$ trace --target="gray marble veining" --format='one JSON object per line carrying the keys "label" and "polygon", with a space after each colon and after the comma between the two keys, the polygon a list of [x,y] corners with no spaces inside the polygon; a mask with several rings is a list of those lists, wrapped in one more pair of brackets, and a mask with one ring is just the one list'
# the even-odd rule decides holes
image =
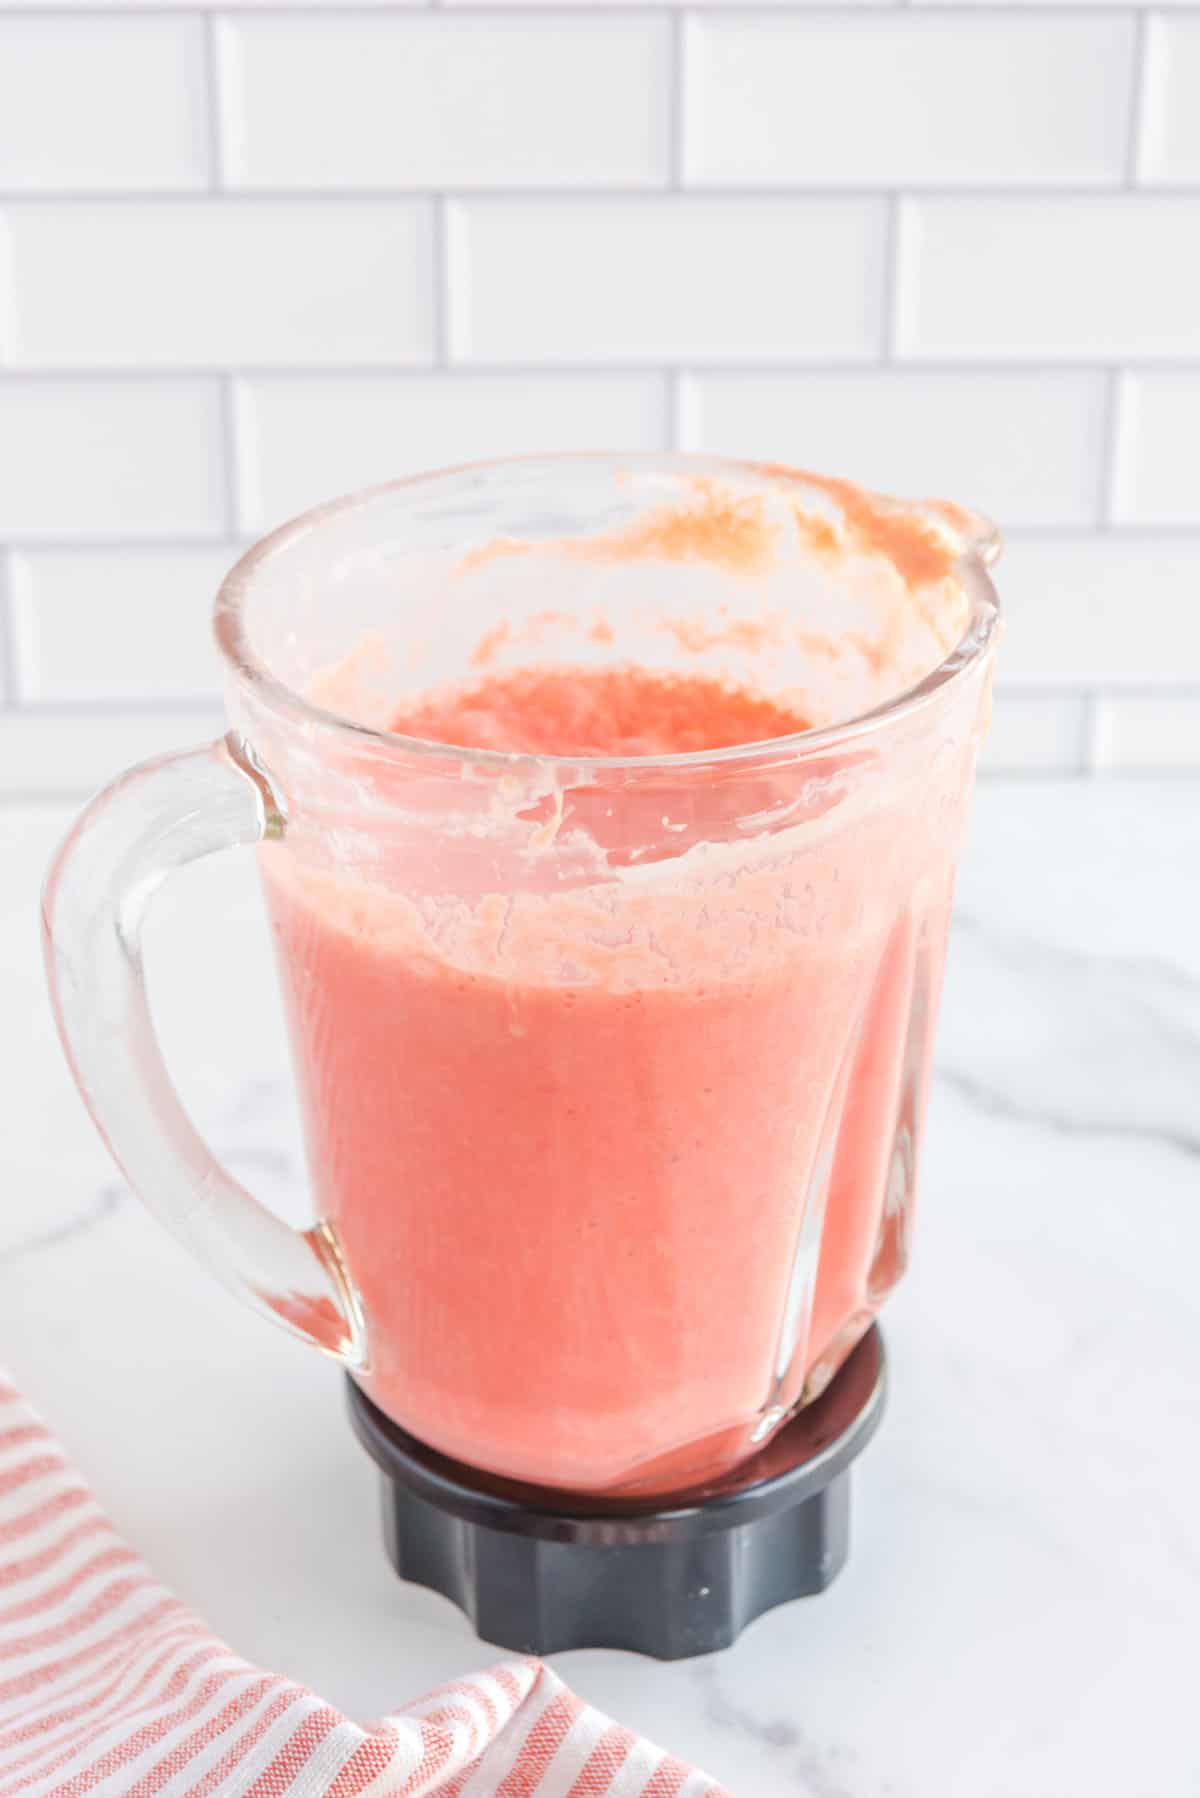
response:
{"label": "gray marble veining", "polygon": [[[1164,955],[1099,953],[1083,945],[1071,949],[981,920],[960,908],[955,920],[950,966],[953,997],[963,992],[967,1004],[946,1007],[935,1077],[968,1101],[996,1115],[1069,1134],[1130,1137],[1158,1143],[1200,1157],[1200,978]],[[978,1017],[987,1017],[991,1028],[980,1030]]]}
{"label": "gray marble veining", "polygon": [[79,1210],[44,1229],[35,1229],[28,1235],[17,1239],[0,1250],[0,1268],[11,1267],[26,1257],[39,1254],[76,1239],[103,1223],[129,1195],[128,1190],[121,1182],[115,1180],[101,1186],[93,1199],[82,1205]]}

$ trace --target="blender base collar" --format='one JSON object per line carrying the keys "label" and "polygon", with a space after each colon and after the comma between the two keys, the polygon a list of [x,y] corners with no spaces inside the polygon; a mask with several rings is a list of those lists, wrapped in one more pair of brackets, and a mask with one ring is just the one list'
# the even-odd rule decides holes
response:
{"label": "blender base collar", "polygon": [[727,1648],[755,1616],[792,1599],[821,1592],[846,1561],[849,1540],[850,1464],[874,1434],[883,1412],[886,1361],[880,1331],[873,1325],[823,1394],[790,1420],[755,1456],[712,1483],[653,1498],[589,1498],[494,1478],[434,1452],[393,1423],[350,1381],[349,1404],[354,1431],[382,1472],[385,1546],[397,1575],[445,1595],[464,1611],[483,1640],[509,1650],[540,1655],[583,1647],[620,1648],[670,1660]]}

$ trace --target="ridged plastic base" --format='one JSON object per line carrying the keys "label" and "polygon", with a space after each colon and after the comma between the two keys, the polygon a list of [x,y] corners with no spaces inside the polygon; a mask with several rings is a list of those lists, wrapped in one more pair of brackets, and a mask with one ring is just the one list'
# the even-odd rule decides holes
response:
{"label": "ridged plastic base", "polygon": [[354,1431],[383,1472],[385,1546],[397,1574],[446,1595],[468,1615],[481,1639],[509,1650],[545,1654],[578,1647],[614,1647],[674,1660],[728,1647],[751,1620],[772,1607],[825,1589],[844,1565],[849,1547],[849,1464],[872,1437],[883,1412],[885,1367],[882,1338],[873,1326],[824,1394],[785,1426],[757,1456],[717,1482],[650,1502],[582,1498],[491,1478],[437,1454],[396,1427],[351,1383],[350,1408]]}

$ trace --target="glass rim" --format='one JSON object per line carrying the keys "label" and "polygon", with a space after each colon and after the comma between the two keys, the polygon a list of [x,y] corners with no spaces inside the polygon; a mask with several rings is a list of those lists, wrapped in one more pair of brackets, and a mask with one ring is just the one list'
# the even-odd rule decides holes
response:
{"label": "glass rim", "polygon": [[[484,459],[449,465],[362,488],[307,509],[258,539],[222,578],[213,609],[213,626],[218,648],[232,674],[281,719],[317,728],[333,738],[399,756],[454,760],[494,772],[539,768],[594,771],[681,769],[787,757],[805,757],[885,729],[928,708],[940,695],[959,684],[994,648],[1001,606],[988,569],[1001,550],[999,531],[986,516],[957,507],[960,544],[953,571],[969,600],[964,632],[943,659],[918,682],[875,707],[834,724],[722,747],[650,755],[579,755],[473,748],[369,726],[318,704],[280,679],[251,647],[245,626],[244,607],[260,567],[332,520],[368,507],[387,496],[425,489],[466,476],[568,464],[789,480],[814,488],[821,478],[781,464],[688,452],[553,452]],[[916,514],[933,502],[898,498],[859,488],[860,492],[892,509]]]}

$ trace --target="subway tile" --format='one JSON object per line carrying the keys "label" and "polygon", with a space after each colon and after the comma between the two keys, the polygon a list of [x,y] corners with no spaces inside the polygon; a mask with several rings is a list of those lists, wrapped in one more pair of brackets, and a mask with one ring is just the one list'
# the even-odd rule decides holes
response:
{"label": "subway tile", "polygon": [[1001,526],[1038,524],[1085,525],[1095,520],[1105,417],[1104,377],[1093,373],[858,372],[697,374],[686,382],[684,410],[686,446],[718,453],[744,454],[845,475],[886,493],[946,495],[992,516]]}
{"label": "subway tile", "polygon": [[665,360],[734,356],[750,361],[810,352],[868,357],[879,344],[884,264],[882,203],[860,199],[724,198],[603,198],[570,201],[481,200],[457,203],[451,214],[452,280],[451,349],[462,361]]}
{"label": "subway tile", "polygon": [[1194,772],[1200,769],[1200,684],[1190,691],[1157,695],[1105,694],[1099,701],[1097,771],[1149,773]]}
{"label": "subway tile", "polygon": [[12,554],[0,543],[0,714],[16,689],[17,674],[11,659],[12,644],[11,569]]}
{"label": "subway tile", "polygon": [[205,186],[209,172],[204,33],[201,18],[124,15],[5,16],[0,12],[0,188],[17,190],[134,188],[185,189]]}
{"label": "subway tile", "polygon": [[247,529],[261,530],[341,492],[455,463],[508,454],[597,449],[653,450],[664,447],[666,426],[663,385],[659,376],[608,375],[598,376],[510,375],[308,378],[264,377],[242,383],[239,404],[247,478],[243,522]]}
{"label": "subway tile", "polygon": [[222,33],[232,183],[257,188],[635,185],[662,184],[667,170],[667,27],[658,16],[577,15],[566,30],[560,20],[532,16],[484,17],[358,15],[344,14],[257,15],[227,20]]}
{"label": "subway tile", "polygon": [[1140,172],[1146,181],[1169,183],[1200,183],[1200,14],[1193,12],[1175,17],[1150,16],[1147,24],[1146,87]]}
{"label": "subway tile", "polygon": [[12,634],[16,650],[18,693],[29,701],[166,701],[203,698],[219,703],[220,679],[209,619],[219,582],[235,558],[235,551],[223,545],[200,549],[32,550],[13,554],[11,576]]}
{"label": "subway tile", "polygon": [[1176,523],[1200,524],[1200,369],[1126,373],[1122,381],[1116,488],[1114,502],[1115,515],[1120,522],[1153,524]]}
{"label": "subway tile", "polygon": [[1084,768],[1086,717],[1084,696],[1070,693],[1034,694],[1010,691],[1001,682],[995,691],[992,717],[980,757],[981,774],[1076,774]]}
{"label": "subway tile", "polygon": [[687,53],[687,176],[695,183],[853,185],[1114,184],[1123,176],[1130,96],[1134,26],[1131,15],[939,14],[904,9],[893,13],[698,16],[691,21]]}
{"label": "subway tile", "polygon": [[1080,196],[908,199],[903,205],[898,337],[901,355],[957,357],[1142,358],[1200,355],[1200,198],[1156,195]]}
{"label": "subway tile", "polygon": [[27,367],[134,367],[423,362],[432,352],[432,254],[429,204],[416,199],[389,203],[300,203],[255,201],[123,202],[72,205],[12,204],[0,212],[0,231],[7,227],[14,299],[10,360]]}
{"label": "subway tile", "polygon": [[225,730],[221,712],[218,707],[186,712],[166,708],[125,713],[83,710],[71,717],[34,711],[0,714],[0,798],[67,795],[83,799],[132,766],[157,755],[183,750],[216,738]]}
{"label": "subway tile", "polygon": [[1003,678],[1015,682],[1037,680],[1080,684],[1200,681],[1200,537],[1124,535],[1116,533],[1010,540],[994,574],[1008,621],[999,661]]}
{"label": "subway tile", "polygon": [[226,527],[220,392],[215,379],[119,379],[0,378],[0,533],[15,537],[219,535]]}

